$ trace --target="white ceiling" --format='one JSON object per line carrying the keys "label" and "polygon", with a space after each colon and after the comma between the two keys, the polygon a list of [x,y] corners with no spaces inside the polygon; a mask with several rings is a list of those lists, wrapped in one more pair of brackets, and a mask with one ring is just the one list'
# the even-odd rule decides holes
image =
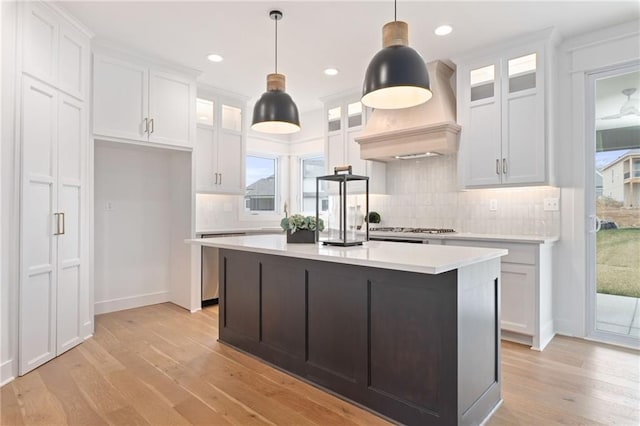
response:
{"label": "white ceiling", "polygon": [[[279,71],[287,75],[287,90],[303,112],[322,107],[320,98],[360,87],[369,60],[381,47],[381,27],[393,18],[393,1],[272,1],[186,2],[182,1],[164,2],[61,2],[63,6],[94,32],[98,38],[113,41],[126,47],[201,70],[200,81],[256,100],[266,88],[266,75],[273,71],[274,25],[267,12],[275,7],[283,10],[284,18],[279,24]],[[427,60],[444,59],[519,35],[554,26],[562,37],[568,37],[616,24],[640,18],[639,3],[635,1],[496,1],[492,2],[470,1],[423,2],[403,0],[398,3],[398,19],[409,22],[410,44]],[[450,36],[440,37],[433,35],[434,27],[444,23],[452,25],[454,30]],[[220,53],[225,59],[220,64],[205,60],[208,53]],[[323,69],[329,66],[339,68],[340,74],[334,77],[324,76]]]}

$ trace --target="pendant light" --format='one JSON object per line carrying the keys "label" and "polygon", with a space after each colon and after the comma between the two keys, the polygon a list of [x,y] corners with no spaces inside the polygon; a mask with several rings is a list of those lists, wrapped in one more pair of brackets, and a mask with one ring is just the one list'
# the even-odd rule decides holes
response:
{"label": "pendant light", "polygon": [[423,59],[418,52],[408,46],[408,26],[406,22],[396,20],[397,10],[396,0],[394,0],[394,21],[385,24],[383,28],[383,48],[372,59],[366,71],[361,102],[368,107],[383,109],[397,109],[410,107],[421,104],[429,100],[432,96],[427,68]]}
{"label": "pendant light", "polygon": [[275,73],[268,74],[267,79],[267,90],[260,98],[257,102],[254,107],[252,123],[251,129],[261,132],[268,133],[284,134],[293,133],[300,130],[300,126],[298,108],[291,98],[285,91],[285,75],[277,73],[277,22],[283,18],[282,12],[278,10],[273,10],[269,12],[269,17],[275,21]]}

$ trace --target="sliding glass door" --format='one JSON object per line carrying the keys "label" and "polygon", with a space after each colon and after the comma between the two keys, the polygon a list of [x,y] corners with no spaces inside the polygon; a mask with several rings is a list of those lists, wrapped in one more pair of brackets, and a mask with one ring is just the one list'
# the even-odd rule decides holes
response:
{"label": "sliding glass door", "polygon": [[590,287],[588,324],[590,337],[600,340],[630,346],[639,346],[640,342],[640,68],[636,66],[627,66],[591,75],[588,103],[592,104],[589,131],[593,143],[588,168],[589,172],[586,199],[591,221],[588,233],[588,274]]}

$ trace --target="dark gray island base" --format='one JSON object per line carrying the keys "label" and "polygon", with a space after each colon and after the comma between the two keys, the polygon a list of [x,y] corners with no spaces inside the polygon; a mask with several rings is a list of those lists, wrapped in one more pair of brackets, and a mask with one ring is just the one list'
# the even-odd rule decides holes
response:
{"label": "dark gray island base", "polygon": [[244,351],[398,422],[410,425],[430,425],[481,424],[501,402],[499,303],[499,257],[438,274],[418,273],[288,257],[240,250],[220,249],[220,341]]}

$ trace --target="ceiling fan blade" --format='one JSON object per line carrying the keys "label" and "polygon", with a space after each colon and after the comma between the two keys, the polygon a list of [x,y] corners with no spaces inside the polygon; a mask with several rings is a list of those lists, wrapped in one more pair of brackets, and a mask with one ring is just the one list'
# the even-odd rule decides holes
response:
{"label": "ceiling fan blade", "polygon": [[623,117],[623,115],[621,114],[614,114],[616,115],[611,115],[598,118],[601,120],[605,120],[616,119]]}

